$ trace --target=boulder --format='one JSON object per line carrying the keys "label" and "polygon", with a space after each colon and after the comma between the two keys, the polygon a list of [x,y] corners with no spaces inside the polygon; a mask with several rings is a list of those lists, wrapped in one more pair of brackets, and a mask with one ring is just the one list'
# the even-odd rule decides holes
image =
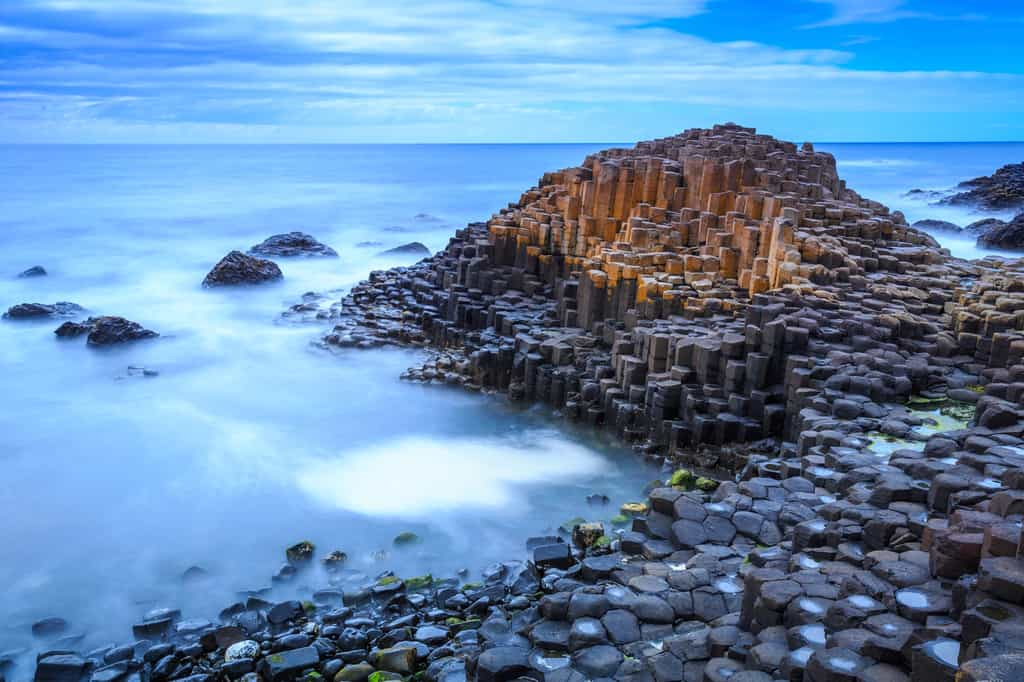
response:
{"label": "boulder", "polygon": [[18,278],[26,278],[47,276],[47,271],[42,266],[36,265],[25,270],[18,274]]}
{"label": "boulder", "polygon": [[1008,223],[991,227],[978,237],[977,244],[984,247],[1011,250],[1024,250],[1024,213],[1020,213]]}
{"label": "boulder", "polygon": [[217,263],[206,276],[202,283],[204,287],[231,286],[247,284],[259,284],[282,279],[283,275],[279,267],[271,261],[250,256],[238,251],[232,251]]}
{"label": "boulder", "polygon": [[113,316],[103,316],[88,319],[83,322],[65,322],[53,332],[60,338],[73,338],[83,335],[87,335],[87,344],[91,346],[105,346],[156,337],[160,334],[143,327],[139,324],[121,317]]}
{"label": "boulder", "polygon": [[58,302],[53,304],[29,303],[23,303],[10,307],[3,317],[9,319],[26,319],[65,316],[73,316],[83,312],[83,308],[76,304],[68,302]]}
{"label": "boulder", "polygon": [[113,316],[104,316],[96,318],[91,318],[86,322],[92,326],[87,337],[87,343],[91,346],[104,346],[156,337],[157,333],[143,327],[139,324],[121,317]]}
{"label": "boulder", "polygon": [[328,246],[321,243],[312,236],[302,232],[295,231],[287,233],[274,235],[268,238],[261,243],[252,247],[249,253],[261,256],[288,257],[338,257],[337,251]]}
{"label": "boulder", "polygon": [[951,232],[958,233],[963,229],[952,222],[934,219],[925,219],[913,222],[912,227],[916,229],[928,232]]}
{"label": "boulder", "polygon": [[429,250],[426,246],[419,242],[411,242],[383,251],[377,255],[381,257],[408,256],[414,256],[418,258],[425,258],[431,255]]}

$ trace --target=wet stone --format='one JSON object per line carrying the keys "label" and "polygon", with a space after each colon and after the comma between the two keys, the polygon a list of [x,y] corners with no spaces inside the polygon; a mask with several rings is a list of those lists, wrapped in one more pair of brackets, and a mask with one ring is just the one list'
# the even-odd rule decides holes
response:
{"label": "wet stone", "polygon": [[925,643],[915,650],[913,656],[911,682],[953,682],[957,671],[960,648],[959,642],[951,639],[940,638]]}
{"label": "wet stone", "polygon": [[608,677],[613,676],[623,659],[622,653],[615,647],[608,645],[597,645],[578,651],[573,656],[574,667],[589,679]]}
{"label": "wet stone", "polygon": [[476,681],[481,682],[506,682],[523,675],[527,675],[531,670],[528,650],[518,647],[499,646],[487,650],[480,654],[476,666]]}
{"label": "wet stone", "polygon": [[604,644],[607,640],[607,635],[601,621],[594,618],[585,617],[574,621],[569,634],[569,647],[570,651],[577,651],[580,649],[598,644]]}
{"label": "wet stone", "polygon": [[807,678],[813,682],[857,682],[859,673],[870,665],[870,661],[851,651],[841,648],[817,649],[809,659],[807,665]]}

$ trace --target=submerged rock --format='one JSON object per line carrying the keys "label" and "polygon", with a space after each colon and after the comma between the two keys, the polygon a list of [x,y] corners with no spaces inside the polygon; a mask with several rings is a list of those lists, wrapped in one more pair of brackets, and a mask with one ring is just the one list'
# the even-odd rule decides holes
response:
{"label": "submerged rock", "polygon": [[54,333],[61,338],[74,338],[87,333],[87,344],[91,346],[104,346],[157,337],[159,334],[123,317],[112,316],[91,317],[83,322],[66,322],[56,329]]}
{"label": "submerged rock", "polygon": [[216,264],[203,280],[203,287],[230,286],[248,284],[259,284],[282,279],[283,275],[279,267],[272,261],[258,258],[244,254],[239,251],[232,251]]}
{"label": "submerged rock", "polygon": [[72,316],[85,311],[82,307],[76,304],[68,302],[59,302],[52,304],[30,303],[24,303],[13,306],[3,315],[4,318],[13,319],[25,319],[62,316]]}
{"label": "submerged rock", "polygon": [[37,637],[52,637],[64,633],[68,627],[68,623],[65,619],[57,617],[49,617],[36,622],[32,626],[32,634]]}
{"label": "submerged rock", "polygon": [[968,224],[963,231],[979,234],[986,232],[990,229],[1004,225],[1006,222],[995,218],[988,218],[980,220]]}
{"label": "submerged rock", "polygon": [[37,265],[25,270],[18,274],[18,278],[26,278],[47,276],[47,272],[43,266]]}
{"label": "submerged rock", "polygon": [[430,256],[430,251],[426,246],[419,242],[412,242],[386,250],[377,255],[382,256],[388,256],[405,255],[421,257],[426,257]]}
{"label": "submerged rock", "polygon": [[912,224],[913,228],[924,231],[960,232],[962,228],[954,223],[947,221],[932,219],[925,219],[917,221]]}
{"label": "submerged rock", "polygon": [[1012,250],[1024,250],[1024,213],[1020,213],[1009,222],[995,221],[1001,224],[990,226],[977,240],[977,245],[993,248]]}
{"label": "submerged rock", "polygon": [[288,233],[273,235],[260,244],[253,246],[249,253],[264,256],[291,257],[338,257],[337,251],[320,242],[310,235],[299,231],[294,231]]}

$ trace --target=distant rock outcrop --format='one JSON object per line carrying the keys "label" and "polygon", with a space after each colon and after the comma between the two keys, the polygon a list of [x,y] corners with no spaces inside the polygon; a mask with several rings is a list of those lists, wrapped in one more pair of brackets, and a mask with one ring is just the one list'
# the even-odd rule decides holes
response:
{"label": "distant rock outcrop", "polygon": [[320,242],[310,235],[302,232],[294,231],[289,233],[275,235],[270,237],[260,244],[254,246],[250,249],[250,253],[262,256],[289,257],[338,257],[337,251]]}
{"label": "distant rock outcrop", "polygon": [[203,280],[203,287],[230,286],[248,284],[259,284],[281,279],[283,275],[279,267],[272,261],[251,256],[238,251],[232,251],[216,264]]}
{"label": "distant rock outcrop", "polygon": [[986,210],[1003,210],[1024,207],[1024,162],[1003,166],[990,176],[983,176],[960,183],[957,189],[964,190],[939,202],[955,205],[967,205]]}
{"label": "distant rock outcrop", "polygon": [[396,255],[406,256],[427,257],[431,255],[429,250],[426,246],[419,242],[412,242],[384,251],[377,255],[384,256],[398,256]]}
{"label": "distant rock outcrop", "polygon": [[914,222],[911,226],[916,229],[930,232],[934,231],[947,232],[959,232],[963,229],[954,223],[947,221],[932,219],[925,219]]}
{"label": "distant rock outcrop", "polygon": [[29,303],[24,303],[13,306],[3,315],[4,318],[13,319],[24,319],[48,317],[76,315],[84,310],[81,306],[68,302],[58,302],[53,304]]}
{"label": "distant rock outcrop", "polygon": [[27,278],[47,276],[47,271],[40,264],[35,266],[31,267],[18,274],[18,278]]}

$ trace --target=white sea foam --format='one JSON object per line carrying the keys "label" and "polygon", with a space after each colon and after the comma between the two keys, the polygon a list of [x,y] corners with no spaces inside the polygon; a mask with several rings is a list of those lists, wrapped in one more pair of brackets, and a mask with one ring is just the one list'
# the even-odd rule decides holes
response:
{"label": "white sea foam", "polygon": [[441,440],[416,437],[397,439],[345,452],[330,460],[311,462],[295,473],[295,479],[302,490],[324,504],[368,515],[408,517],[469,507],[514,510],[515,487],[522,484],[571,480],[575,477],[596,475],[605,470],[608,464],[589,449],[552,436],[545,436],[523,443],[468,438]]}

